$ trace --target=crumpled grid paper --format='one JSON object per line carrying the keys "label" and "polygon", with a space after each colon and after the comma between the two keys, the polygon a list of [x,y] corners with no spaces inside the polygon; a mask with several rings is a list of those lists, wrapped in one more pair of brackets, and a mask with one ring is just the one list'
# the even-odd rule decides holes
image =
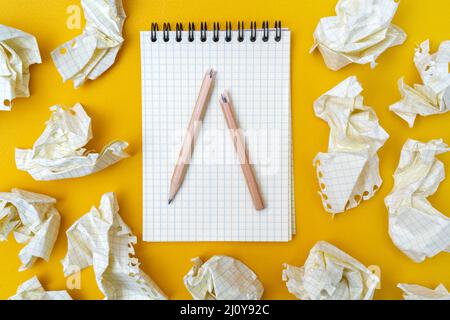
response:
{"label": "crumpled grid paper", "polygon": [[352,63],[363,64],[370,63],[373,69],[376,65],[376,59],[385,51],[391,47],[403,44],[406,39],[406,35],[404,31],[391,23],[392,20],[397,10],[398,3],[393,0],[340,0],[336,7],[336,12],[337,16],[327,17],[321,19],[314,33],[315,43],[311,52],[318,48],[321,53],[328,68],[334,71],[336,71]]}
{"label": "crumpled grid paper", "polygon": [[9,193],[0,193],[0,241],[6,241],[12,231],[17,242],[22,244],[26,244],[19,254],[22,265],[18,271],[23,271],[29,269],[39,257],[48,262],[59,231],[61,217],[55,207],[56,200],[47,196],[16,189]]}
{"label": "crumpled grid paper", "polygon": [[88,80],[95,80],[112,66],[123,43],[122,31],[126,15],[123,7],[122,0],[82,0],[81,3],[86,20],[86,25],[82,34],[72,40],[67,42],[52,52],[52,57],[56,66],[64,81],[73,80],[75,88],[78,88]]}
{"label": "crumpled grid paper", "polygon": [[94,207],[80,219],[66,232],[68,240],[68,252],[62,263],[65,276],[67,277],[74,273],[77,268],[82,269],[93,266],[96,279],[99,288],[107,300],[162,300],[167,298],[159,288],[140,268],[140,263],[136,257],[133,245],[137,243],[137,239],[119,215],[119,207],[114,193],[108,193],[102,196],[101,203],[98,209]]}
{"label": "crumpled grid paper", "polygon": [[450,41],[444,41],[440,46],[438,52],[430,55],[430,48],[429,39],[421,44],[415,53],[414,62],[419,72],[424,85],[416,84],[413,88],[404,83],[404,78],[399,80],[399,89],[403,99],[390,107],[390,110],[394,112],[408,123],[411,128],[413,128],[417,115],[426,116],[447,113],[450,109],[450,74],[448,68],[450,61]]}
{"label": "crumpled grid paper", "polygon": [[314,104],[315,115],[327,122],[331,128],[328,153],[319,153],[314,162],[317,169],[317,173],[320,186],[320,194],[326,211],[333,214],[337,214],[356,207],[364,200],[368,200],[373,197],[383,183],[379,173],[379,160],[377,152],[385,143],[389,136],[380,125],[376,114],[372,108],[363,105],[362,88],[356,77],[349,77],[337,86],[319,98]]}
{"label": "crumpled grid paper", "polygon": [[37,277],[33,277],[33,278],[27,281],[18,287],[16,295],[12,296],[7,300],[72,300],[69,294],[65,291],[46,291],[41,284]]}
{"label": "crumpled grid paper", "polygon": [[15,98],[30,96],[29,87],[30,74],[29,67],[33,64],[38,64],[42,62],[37,41],[35,37],[20,30],[16,29],[0,24],[0,111],[7,111],[11,110],[12,102]]}
{"label": "crumpled grid paper", "polygon": [[184,278],[185,285],[195,300],[260,300],[263,294],[264,289],[256,274],[242,262],[233,258],[225,256],[214,256],[205,263],[199,258],[192,259],[193,267]]}
{"label": "crumpled grid paper", "polygon": [[362,264],[347,254],[327,242],[321,241],[314,246],[311,251],[304,266],[300,267],[291,266],[286,264],[283,273],[283,278],[290,293],[303,300],[371,300],[373,297],[380,279]]}
{"label": "crumpled grid paper", "polygon": [[450,219],[434,208],[426,198],[436,192],[440,184],[445,178],[445,171],[444,164],[436,159],[437,155],[450,151],[446,144],[441,140],[435,140],[425,143],[409,139],[404,146],[402,151],[399,165],[394,175],[395,182],[393,192],[384,200],[389,211],[389,233],[395,245],[405,254],[414,261],[419,263],[438,254],[443,251],[450,252]]}
{"label": "crumpled grid paper", "polygon": [[440,285],[435,289],[433,290],[422,286],[409,284],[398,284],[398,288],[402,290],[404,294],[404,299],[407,300],[450,300],[450,294],[444,285]]}
{"label": "crumpled grid paper", "polygon": [[91,120],[83,108],[80,104],[76,104],[72,109],[66,110],[57,105],[51,108],[52,114],[44,132],[35,143],[32,149],[27,150],[17,149],[15,155],[16,165],[19,170],[26,171],[36,180],[41,181],[46,181],[57,180],[81,177],[93,174],[106,168],[129,156],[124,151],[129,145],[123,141],[116,141],[107,146],[100,154],[90,152],[83,148],[92,138]]}

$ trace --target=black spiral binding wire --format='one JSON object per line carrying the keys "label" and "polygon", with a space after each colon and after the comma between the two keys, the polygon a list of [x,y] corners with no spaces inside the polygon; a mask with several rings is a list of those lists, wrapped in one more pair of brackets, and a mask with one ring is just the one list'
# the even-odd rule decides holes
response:
{"label": "black spiral binding wire", "polygon": [[238,40],[239,42],[243,42],[244,40],[244,30],[245,28],[244,23],[243,21],[239,21],[238,24]]}
{"label": "black spiral binding wire", "polygon": [[268,21],[264,21],[262,25],[263,31],[263,35],[262,39],[265,43],[266,42],[269,40],[269,25]]}
{"label": "black spiral binding wire", "polygon": [[[263,21],[262,26],[262,41],[267,42],[270,40],[270,29],[268,21]],[[176,23],[175,41],[179,42],[183,41],[184,28],[182,23]],[[239,21],[237,29],[238,33],[237,41],[242,42],[245,40],[245,25],[243,21]],[[250,24],[250,35],[249,39],[252,43],[257,41],[257,23],[253,20]],[[219,22],[213,22],[213,36],[212,40],[216,42],[220,41],[221,30]],[[164,23],[162,29],[164,42],[170,42],[170,37],[171,27],[170,23]],[[281,21],[275,21],[275,33],[274,40],[278,42],[282,40],[282,32]],[[207,37],[208,27],[206,22],[201,22],[200,29],[200,39],[203,43],[207,41]],[[196,28],[194,23],[190,22],[188,25],[188,35],[187,40],[191,42],[195,41],[195,36]],[[225,42],[232,42],[232,23],[228,21],[225,27]],[[159,25],[156,23],[151,23],[151,41],[156,43],[159,30]]]}
{"label": "black spiral binding wire", "polygon": [[214,42],[218,42],[220,39],[220,24],[218,22],[214,22],[213,27],[213,40]]}
{"label": "black spiral binding wire", "polygon": [[232,23],[230,22],[226,22],[226,26],[225,39],[226,42],[231,42],[232,40]]}
{"label": "black spiral binding wire", "polygon": [[200,38],[202,42],[206,42],[207,40],[207,24],[206,22],[202,22],[201,25],[201,36]]}
{"label": "black spiral binding wire", "polygon": [[194,36],[195,28],[195,24],[190,22],[189,25],[189,31],[188,38],[189,42],[193,42],[195,39],[195,34]]}
{"label": "black spiral binding wire", "polygon": [[176,26],[176,40],[177,42],[181,42],[182,41],[182,37],[183,27],[182,23],[177,23]]}
{"label": "black spiral binding wire", "polygon": [[158,24],[154,23],[152,23],[151,28],[151,40],[152,42],[156,42],[157,40],[157,32],[159,31],[159,27]]}
{"label": "black spiral binding wire", "polygon": [[257,30],[256,22],[252,21],[254,22],[251,22],[251,28],[250,26],[251,33],[250,40],[251,42],[255,42],[256,40],[257,32],[256,28]]}
{"label": "black spiral binding wire", "polygon": [[279,42],[280,40],[281,42],[282,34],[281,21],[276,21],[275,24],[275,28],[276,32],[275,41]]}
{"label": "black spiral binding wire", "polygon": [[170,34],[171,28],[170,23],[164,23],[163,26],[163,38],[164,42],[166,42],[170,41]]}

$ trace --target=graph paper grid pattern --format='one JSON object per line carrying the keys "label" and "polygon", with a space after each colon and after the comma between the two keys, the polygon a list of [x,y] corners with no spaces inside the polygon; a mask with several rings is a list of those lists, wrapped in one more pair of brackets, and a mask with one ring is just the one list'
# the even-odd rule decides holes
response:
{"label": "graph paper grid pattern", "polygon": [[[195,42],[188,41],[188,32],[182,32],[182,41],[176,41],[176,32],[169,32],[169,41],[164,41],[162,32],[156,32],[157,41],[151,42],[151,32],[141,32],[143,104],[144,221],[144,242],[190,242],[207,241],[230,242],[286,242],[292,239],[294,228],[290,86],[290,31],[283,28],[281,41],[275,41],[275,30],[270,30],[270,40],[266,42],[262,39],[263,31],[258,30],[255,42],[250,41],[250,31],[244,31],[244,41],[238,42],[238,31],[232,31],[232,42],[225,41],[225,31],[219,32],[220,41],[214,42],[212,30],[206,33],[206,41],[200,41],[200,31],[194,32]],[[185,181],[174,202],[169,207],[168,196],[171,178],[187,126],[199,92],[203,76],[210,67],[218,73],[214,87]],[[237,118],[245,135],[250,157],[254,167],[267,208],[260,213],[254,209],[218,99],[220,92],[229,90],[234,105]]]}

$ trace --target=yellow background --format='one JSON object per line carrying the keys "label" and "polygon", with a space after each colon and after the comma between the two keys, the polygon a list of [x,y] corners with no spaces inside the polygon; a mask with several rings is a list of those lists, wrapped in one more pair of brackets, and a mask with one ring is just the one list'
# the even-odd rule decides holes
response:
{"label": "yellow background", "polygon": [[[227,254],[242,260],[258,274],[264,285],[266,299],[292,299],[281,279],[282,263],[302,265],[311,247],[319,240],[328,240],[367,265],[377,265],[381,267],[382,289],[376,292],[376,299],[401,299],[401,292],[395,287],[398,282],[416,283],[431,287],[443,283],[450,289],[450,254],[441,254],[421,264],[414,264],[394,246],[388,235],[388,215],[383,201],[392,188],[392,175],[398,163],[401,147],[408,137],[424,141],[440,137],[450,142],[449,128],[450,114],[418,119],[415,129],[408,129],[407,124],[388,110],[389,105],[398,100],[397,80],[404,75],[408,84],[421,82],[413,64],[414,47],[429,37],[434,51],[448,36],[448,15],[450,4],[448,0],[402,0],[393,22],[407,31],[408,39],[403,46],[392,48],[381,56],[378,67],[372,71],[368,65],[354,65],[337,72],[328,70],[319,54],[308,54],[313,41],[312,34],[320,18],[334,14],[335,0],[260,0],[256,1],[166,0],[123,0],[128,17],[124,31],[125,43],[113,68],[97,80],[75,91],[70,83],[63,84],[51,60],[50,51],[79,34],[81,30],[69,30],[66,26],[67,6],[80,3],[75,0],[0,0],[0,23],[34,34],[39,42],[43,63],[31,68],[31,99],[16,99],[12,112],[0,113],[0,191],[8,191],[14,187],[50,195],[58,199],[57,207],[62,215],[62,226],[50,262],[38,261],[32,269],[18,274],[19,265],[18,252],[24,246],[16,244],[13,238],[0,245],[0,298],[4,299],[14,294],[18,285],[37,274],[47,290],[65,289],[65,281],[59,261],[65,256],[67,243],[64,231],[93,206],[98,204],[103,193],[113,191],[117,193],[122,217],[142,240],[142,201],[141,104],[139,31],[149,29],[152,22],[164,22],[215,21],[237,20],[256,21],[279,19],[292,30],[292,96],[298,235],[289,244],[221,244],[152,244],[140,242],[136,247],[143,268],[171,299],[190,299],[182,280],[191,266],[190,259],[197,256],[207,258],[215,254]],[[382,176],[385,182],[376,197],[357,208],[333,219],[322,208],[312,160],[319,151],[326,151],[329,131],[327,124],[314,116],[312,106],[314,99],[350,75],[357,75],[363,86],[366,104],[374,107],[385,129],[392,135],[380,153]],[[82,103],[93,120],[94,140],[89,146],[98,150],[113,139],[124,139],[130,143],[132,157],[96,175],[79,179],[54,182],[36,182],[26,173],[17,171],[14,162],[14,147],[30,148],[41,133],[50,114],[48,108],[56,103],[71,106],[77,102]],[[82,289],[69,292],[76,299],[102,299],[90,268],[82,273]],[[445,212],[450,208],[450,183],[447,179],[431,201],[438,210]],[[450,171],[450,153],[439,157]]]}

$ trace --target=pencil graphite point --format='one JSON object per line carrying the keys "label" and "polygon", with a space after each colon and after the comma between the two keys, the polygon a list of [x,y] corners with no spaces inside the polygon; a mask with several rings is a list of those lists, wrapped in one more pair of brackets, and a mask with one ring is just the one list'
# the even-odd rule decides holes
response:
{"label": "pencil graphite point", "polygon": [[173,199],[171,199],[168,201],[168,205],[172,205],[171,204],[173,201]]}
{"label": "pencil graphite point", "polygon": [[226,96],[223,94],[222,93],[221,98],[224,103],[228,103]]}

